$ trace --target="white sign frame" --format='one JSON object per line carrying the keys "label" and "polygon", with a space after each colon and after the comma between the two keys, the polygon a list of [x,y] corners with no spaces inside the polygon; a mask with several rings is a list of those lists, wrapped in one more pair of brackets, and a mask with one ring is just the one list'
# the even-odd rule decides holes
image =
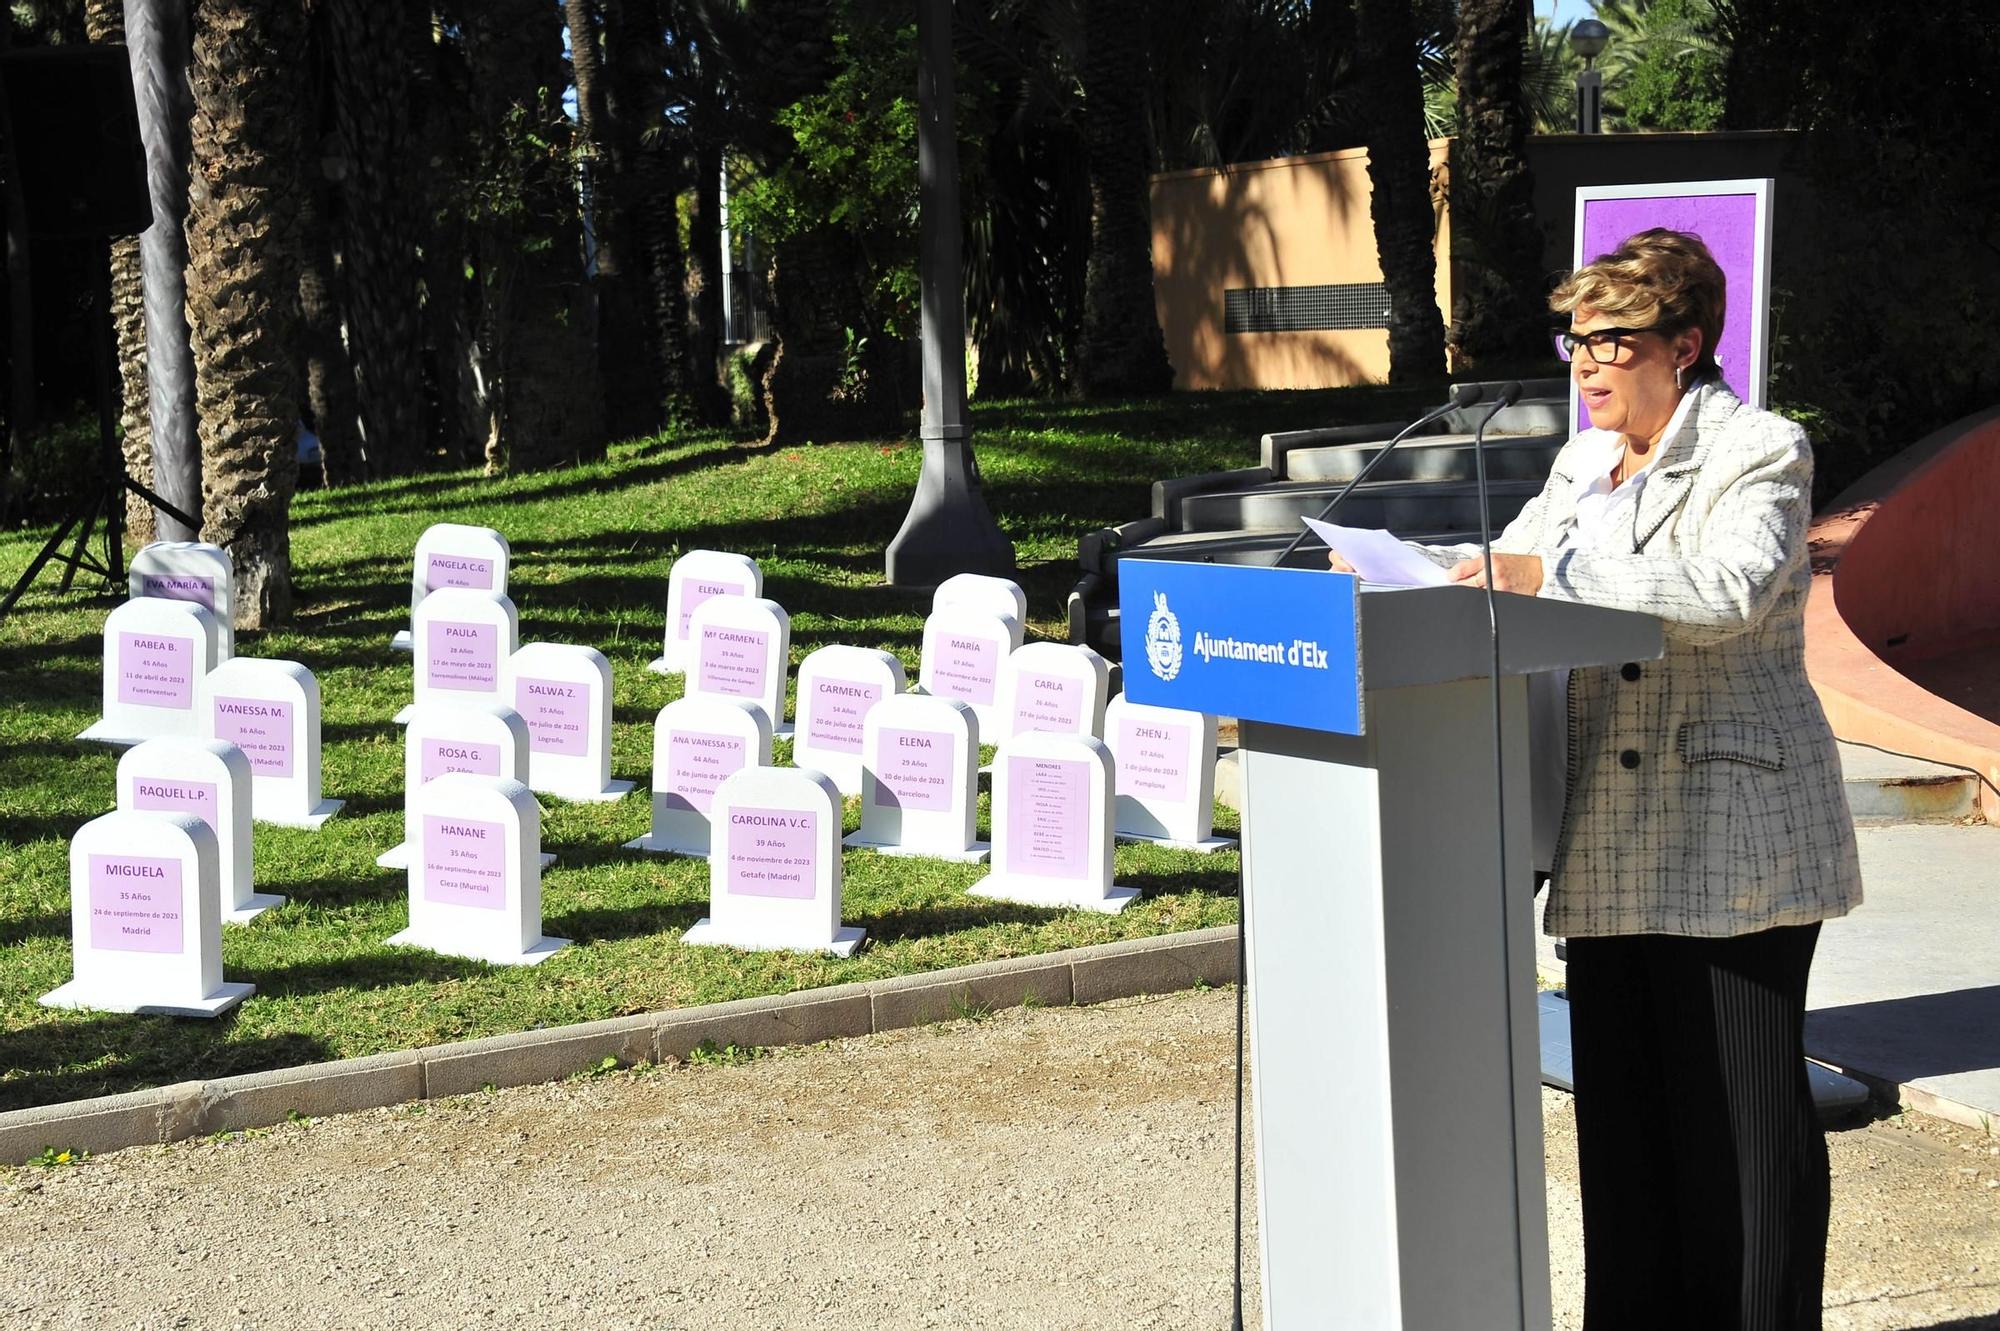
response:
{"label": "white sign frame", "polygon": [[287,776],[257,772],[255,757],[245,752],[251,763],[252,816],[258,822],[317,831],[344,806],[345,800],[324,798],[322,786],[322,699],[315,676],[304,665],[288,660],[239,657],[220,663],[200,682],[199,705],[206,735],[217,738],[216,708],[224,698],[288,704],[291,708],[290,739],[293,773]]}
{"label": "white sign frame", "polygon": [[[254,984],[225,981],[221,961],[221,913],[218,850],[215,835],[201,819],[190,814],[116,811],[91,820],[78,830],[69,845],[73,979],[37,999],[43,1007],[210,1018],[225,1014],[255,992]],[[86,942],[92,932],[88,858],[93,854],[178,861],[181,884],[178,912],[182,927],[182,948],[174,953],[100,949]]]}
{"label": "white sign frame", "polygon": [[[785,701],[789,674],[790,616],[777,602],[763,597],[715,596],[702,603],[695,611],[690,623],[684,697],[742,697],[764,708],[776,737],[790,736],[794,727],[785,718]],[[755,696],[704,689],[701,684],[701,655],[707,634],[734,630],[767,634],[761,693]]]}
{"label": "white sign frame", "polygon": [[[405,803],[403,840],[377,857],[376,864],[383,868],[406,869],[419,832],[412,795],[426,783],[423,777],[423,745],[429,741],[500,746],[500,773],[470,773],[476,775],[498,775],[527,784],[529,740],[525,722],[513,709],[495,700],[460,703],[438,702],[414,705],[404,737],[404,779]],[[544,851],[539,858],[544,869],[555,862],[555,856]]]}
{"label": "white sign frame", "polygon": [[212,604],[207,607],[216,618],[219,636],[218,661],[226,661],[235,655],[234,615],[235,575],[233,560],[224,548],[208,542],[154,541],[134,553],[128,565],[128,593],[131,598],[149,597],[145,584],[147,579],[189,576],[210,579]]}
{"label": "white sign frame", "polygon": [[[1095,737],[1045,732],[1028,732],[1000,743],[993,765],[992,829],[993,871],[970,888],[971,895],[1043,907],[1081,909],[1116,915],[1141,897],[1138,889],[1113,882],[1113,767],[1109,748]],[[1079,874],[1068,877],[1021,873],[1015,868],[1017,851],[1010,831],[1014,802],[1026,796],[1014,790],[1010,763],[1015,759],[1084,764],[1088,788],[1085,794],[1084,833],[1086,840]]]}
{"label": "white sign frame", "polygon": [[1012,580],[991,575],[972,573],[958,573],[947,578],[935,588],[932,603],[933,611],[952,605],[1013,618],[1017,622],[1025,626],[1028,618],[1028,603],[1024,590]]}
{"label": "white sign frame", "polygon": [[[908,684],[901,661],[888,651],[838,644],[818,648],[806,656],[798,668],[793,747],[793,765],[823,772],[832,778],[844,796],[858,794],[862,789],[866,716],[873,707],[904,692]],[[880,686],[882,696],[861,711],[861,748],[851,753],[814,742],[812,736],[814,713],[825,697],[818,687],[823,683]]]}
{"label": "white sign frame", "polygon": [[410,926],[385,940],[389,945],[410,946],[505,966],[536,966],[569,944],[569,940],[542,934],[540,807],[528,786],[510,779],[449,772],[425,784],[416,794],[416,817],[436,816],[466,823],[501,826],[504,839],[500,855],[504,900],[498,909],[447,903],[430,898],[431,874],[421,842],[411,847],[408,890]]}
{"label": "white sign frame", "polygon": [[736,553],[694,548],[677,558],[669,570],[668,593],[661,655],[648,664],[648,671],[666,675],[684,674],[691,657],[688,637],[681,630],[688,580],[741,586],[744,590],[708,592],[702,600],[714,595],[743,595],[755,598],[763,597],[763,576],[760,566],[749,557]]}
{"label": "white sign frame", "polygon": [[[715,797],[717,835],[723,838],[710,853],[710,914],[697,922],[682,938],[689,945],[718,945],[750,950],[825,952],[842,957],[852,956],[865,939],[865,929],[842,925],[842,799],[832,780],[822,773],[798,768],[745,767],[724,780]],[[746,895],[728,891],[727,881],[733,859],[728,844],[732,816],[739,812],[809,813],[816,819],[817,863],[813,892],[810,898]]]}
{"label": "white sign frame", "polygon": [[[78,734],[77,738],[122,747],[160,736],[204,737],[205,721],[200,709],[201,684],[218,659],[220,632],[217,617],[193,602],[144,597],[129,599],[109,612],[102,632],[103,646],[102,675],[102,717]],[[190,641],[188,705],[176,708],[118,701],[122,664],[115,637],[122,632]]]}
{"label": "white sign frame", "polygon": [[696,808],[675,808],[676,793],[670,788],[671,745],[675,734],[723,735],[743,744],[748,758],[745,767],[771,767],[773,756],[773,738],[768,717],[761,706],[743,698],[684,697],[662,707],[654,723],[652,782],[652,823],[649,832],[624,844],[623,849],[706,858],[712,849],[710,816]]}
{"label": "white sign frame", "polygon": [[[612,668],[607,658],[593,647],[533,641],[522,645],[502,665],[501,700],[512,705],[527,726],[530,739],[528,786],[535,791],[575,802],[615,802],[634,790],[634,781],[611,778],[613,695]],[[535,717],[521,705],[520,687],[539,681],[590,690],[582,755],[568,755],[534,749]]]}
{"label": "white sign frame", "polygon": [[[405,724],[414,706],[436,701],[501,700],[507,662],[520,645],[518,612],[512,601],[503,594],[447,587],[426,596],[416,612],[412,651],[413,667],[413,702],[398,712],[393,720],[398,724]],[[428,628],[434,622],[483,624],[505,629],[494,666],[494,687],[490,690],[463,690],[434,687],[427,682],[429,664],[424,644]]]}
{"label": "white sign frame", "polygon": [[[1211,714],[1130,702],[1122,692],[1106,706],[1103,738],[1113,757],[1114,785],[1114,836],[1120,841],[1152,843],[1203,854],[1237,846],[1237,839],[1213,834],[1217,718]],[[1128,793],[1118,784],[1125,741],[1122,722],[1129,720],[1138,725],[1190,727],[1194,733],[1194,749],[1184,779],[1189,795],[1178,801],[1140,793]]]}
{"label": "white sign frame", "polygon": [[1037,679],[1052,678],[1075,684],[1085,690],[1081,719],[1083,729],[1073,732],[1053,731],[1049,733],[1084,733],[1103,739],[1109,688],[1109,662],[1088,646],[1049,642],[1031,642],[1016,648],[1003,663],[998,694],[1002,731],[990,737],[996,742],[1012,737],[1023,700],[1022,695]]}
{"label": "white sign frame", "polygon": [[134,746],[121,755],[116,770],[117,808],[128,811],[194,813],[190,808],[142,809],[146,787],[197,784],[214,788],[214,823],[207,824],[216,837],[219,902],[225,924],[246,924],[265,911],[286,904],[286,896],[256,892],[254,885],[252,815],[252,766],[248,757],[236,746],[220,740],[161,737]]}
{"label": "white sign frame", "polygon": [[393,650],[414,652],[416,611],[430,591],[427,580],[429,560],[433,556],[493,559],[495,563],[493,586],[486,590],[503,597],[508,596],[511,573],[511,546],[506,537],[495,529],[456,523],[436,523],[421,533],[414,551],[411,578],[411,628],[397,631],[390,642]]}
{"label": "white sign frame", "polygon": [[[986,863],[991,845],[977,839],[977,790],[980,735],[974,710],[961,700],[906,692],[876,704],[865,719],[860,829],[846,838],[845,845],[895,856],[925,857],[964,863]],[[949,808],[939,810],[886,805],[877,801],[882,782],[882,746],[889,736],[904,732],[943,733],[956,751],[947,756],[954,779]]]}
{"label": "white sign frame", "polygon": [[[971,706],[979,722],[981,734],[991,743],[1004,729],[1000,707],[1000,689],[1007,659],[1023,644],[1023,629],[1019,620],[953,605],[934,610],[926,619],[922,639],[918,684],[920,691],[933,696],[955,697]],[[991,639],[996,643],[993,698],[986,703],[961,694],[941,690],[938,686],[938,654],[934,647],[935,638],[947,634]]]}

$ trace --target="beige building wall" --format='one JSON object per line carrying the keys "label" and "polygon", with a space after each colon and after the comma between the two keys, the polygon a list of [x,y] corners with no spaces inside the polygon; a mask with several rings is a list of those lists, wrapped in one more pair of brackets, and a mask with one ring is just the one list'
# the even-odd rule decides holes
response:
{"label": "beige building wall", "polygon": [[[1356,149],[1153,176],[1151,190],[1156,305],[1178,389],[1318,388],[1387,380],[1388,339],[1385,329],[1226,333],[1225,290],[1381,282],[1370,214],[1366,150]],[[1431,143],[1431,173],[1438,304],[1448,323],[1450,306],[1449,226],[1444,206],[1448,139]]]}

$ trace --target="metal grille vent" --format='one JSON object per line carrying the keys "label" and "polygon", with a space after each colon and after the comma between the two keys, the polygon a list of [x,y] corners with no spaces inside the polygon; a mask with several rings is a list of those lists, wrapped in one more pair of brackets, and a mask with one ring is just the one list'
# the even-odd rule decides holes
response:
{"label": "metal grille vent", "polygon": [[1229,334],[1330,330],[1378,329],[1387,327],[1388,294],[1383,283],[1225,289],[1225,332]]}

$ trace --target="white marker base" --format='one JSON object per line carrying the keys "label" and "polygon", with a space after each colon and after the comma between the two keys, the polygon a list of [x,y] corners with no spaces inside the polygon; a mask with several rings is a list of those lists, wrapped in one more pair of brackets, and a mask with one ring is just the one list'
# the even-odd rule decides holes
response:
{"label": "white marker base", "polygon": [[392,723],[399,725],[407,725],[411,719],[415,709],[415,703],[404,705],[392,718]]}
{"label": "white marker base", "polygon": [[622,848],[657,854],[671,854],[694,858],[709,858],[709,849],[683,845],[655,837],[651,832],[634,840],[624,843]]}
{"label": "white marker base", "polygon": [[1222,850],[1235,848],[1238,844],[1237,838],[1213,836],[1199,842],[1180,840],[1132,832],[1116,832],[1113,837],[1118,841],[1154,844],[1165,847],[1207,854]]}
{"label": "white marker base", "polygon": [[671,662],[665,656],[653,659],[645,668],[650,672],[666,676],[680,675],[685,673],[684,668]]}
{"label": "white marker base", "polygon": [[247,924],[265,911],[284,905],[287,900],[286,896],[266,893],[253,893],[241,907],[225,908],[222,918],[225,924]]}
{"label": "white marker base", "polygon": [[115,747],[125,748],[134,747],[150,736],[129,736],[116,733],[102,720],[98,720],[77,735],[75,739],[100,743]]}
{"label": "white marker base", "polygon": [[37,1001],[42,1006],[67,1009],[84,1009],[113,1013],[213,1018],[228,1012],[256,991],[252,983],[226,982],[212,994],[191,1004],[168,1004],[134,1003],[123,997],[102,996],[94,997],[73,980],[40,997]]}
{"label": "white marker base", "polygon": [[1060,886],[1034,876],[991,874],[968,889],[970,895],[1022,904],[1061,909],[1077,909],[1117,915],[1140,898],[1140,889],[1112,885],[1103,899],[1080,900]]}
{"label": "white marker base", "polygon": [[411,630],[405,629],[397,631],[393,636],[390,644],[391,650],[403,652],[413,652],[413,639]]}
{"label": "white marker base", "polygon": [[345,801],[337,799],[323,799],[310,813],[300,817],[285,816],[281,817],[264,817],[253,814],[253,821],[275,826],[299,828],[307,830],[318,830],[344,806]]}
{"label": "white marker base", "polygon": [[956,851],[920,849],[898,844],[889,844],[866,840],[857,832],[846,837],[842,844],[847,848],[871,850],[884,855],[915,858],[925,858],[958,863],[986,863],[990,857],[991,848],[988,842],[975,842],[968,848]]}
{"label": "white marker base", "polygon": [[517,954],[491,955],[458,949],[443,940],[428,941],[416,935],[416,930],[406,929],[385,940],[388,945],[415,947],[444,955],[461,957],[504,966],[531,966],[539,964],[570,944],[570,940],[545,936],[538,939],[527,951]]}
{"label": "white marker base", "polygon": [[635,789],[635,782],[628,780],[612,780],[604,789],[594,792],[563,790],[543,790],[536,792],[569,802],[594,803],[610,803],[623,798]]}
{"label": "white marker base", "polygon": [[845,926],[836,929],[832,942],[828,945],[799,947],[773,944],[767,941],[727,935],[713,926],[709,918],[703,917],[683,935],[682,942],[691,945],[727,946],[749,951],[789,951],[824,952],[841,957],[851,957],[866,938],[866,930],[859,927]]}

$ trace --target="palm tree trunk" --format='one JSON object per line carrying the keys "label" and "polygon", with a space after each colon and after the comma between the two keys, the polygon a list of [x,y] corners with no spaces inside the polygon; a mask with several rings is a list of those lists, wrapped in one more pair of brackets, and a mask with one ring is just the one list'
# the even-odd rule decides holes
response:
{"label": "palm tree trunk", "polygon": [[332,62],[334,123],[342,168],[339,187],[343,202],[330,235],[342,258],[342,306],[348,327],[359,416],[371,474],[405,474],[421,469],[430,450],[430,432],[422,372],[423,327],[420,305],[420,216],[416,204],[424,196],[415,159],[412,99],[413,60],[428,35],[429,6],[408,0],[322,0]]}
{"label": "palm tree trunk", "polygon": [[721,176],[723,157],[721,144],[699,138],[693,155],[695,176],[689,227],[689,251],[687,255],[691,373],[691,392],[697,420],[707,426],[727,423],[730,402],[721,380],[723,329],[723,292],[729,266],[721,245]]}
{"label": "palm tree trunk", "polygon": [[604,454],[603,405],[594,350],[589,335],[579,212],[568,155],[572,132],[559,103],[561,31],[543,0],[489,0],[466,7],[464,27],[479,134],[487,137],[490,183],[515,191],[504,212],[496,210],[482,220],[478,247],[485,325],[499,401],[498,431],[489,448],[489,463],[519,471],[558,466]]}
{"label": "palm tree trunk", "polygon": [[206,499],[204,538],[228,548],[235,564],[237,625],[257,629],[286,619],[293,608],[287,512],[297,477],[295,436],[301,390],[298,349],[297,166],[303,150],[297,76],[305,24],[298,0],[197,0],[194,13],[192,161],[188,233],[188,310],[194,347],[197,412]]}
{"label": "palm tree trunk", "polygon": [[[110,296],[121,392],[121,444],[128,475],[151,489],[152,467],[142,273],[137,236],[111,238],[109,245]],[[125,41],[121,0],[88,0],[85,10],[86,35],[91,43],[121,44]],[[143,544],[155,538],[154,514],[150,504],[129,492],[125,497],[124,529],[131,540]]]}
{"label": "palm tree trunk", "polygon": [[1461,364],[1474,367],[1491,359],[1532,357],[1545,351],[1545,318],[1538,308],[1542,289],[1542,236],[1534,210],[1532,178],[1524,151],[1531,123],[1521,81],[1530,14],[1525,0],[1460,0],[1456,75],[1460,128],[1452,163],[1451,184],[1455,258],[1451,339]]}
{"label": "palm tree trunk", "polygon": [[1157,316],[1151,252],[1148,127],[1144,98],[1146,67],[1143,30],[1145,6],[1135,0],[1095,0],[1085,5],[1083,67],[1086,155],[1089,167],[1092,225],[1082,328],[1076,354],[1075,386],[1086,396],[1153,394],[1170,390],[1173,378]]}
{"label": "palm tree trunk", "polygon": [[299,288],[302,346],[305,359],[305,397],[321,446],[320,483],[361,478],[371,474],[358,421],[354,368],[342,336],[338,280],[327,209],[330,191],[326,182],[315,180],[299,192],[300,277]]}
{"label": "palm tree trunk", "polygon": [[1356,0],[1356,41],[1366,119],[1371,218],[1389,302],[1390,381],[1403,382],[1441,376],[1445,371],[1443,319],[1438,309],[1428,147],[1424,136],[1422,94],[1410,8],[1405,0]]}

